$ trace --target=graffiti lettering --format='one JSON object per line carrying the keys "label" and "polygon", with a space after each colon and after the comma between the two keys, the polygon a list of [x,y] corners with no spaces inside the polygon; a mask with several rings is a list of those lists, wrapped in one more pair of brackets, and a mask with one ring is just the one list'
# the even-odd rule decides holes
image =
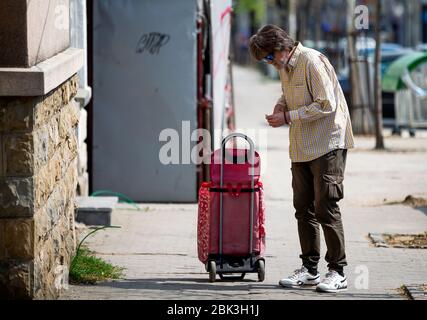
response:
{"label": "graffiti lettering", "polygon": [[170,40],[170,36],[166,34],[162,34],[157,32],[152,32],[148,34],[145,34],[141,37],[139,41],[136,49],[136,53],[141,54],[145,51],[147,51],[151,54],[153,55],[157,55],[160,51],[161,47],[165,46],[169,41]]}

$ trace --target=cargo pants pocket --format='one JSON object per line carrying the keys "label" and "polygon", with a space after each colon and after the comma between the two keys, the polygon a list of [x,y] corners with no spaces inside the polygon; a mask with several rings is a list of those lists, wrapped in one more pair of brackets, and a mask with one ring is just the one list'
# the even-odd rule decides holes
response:
{"label": "cargo pants pocket", "polygon": [[344,188],[343,183],[344,177],[340,175],[330,174],[324,174],[323,177],[324,197],[327,199],[337,201],[343,199],[344,195]]}

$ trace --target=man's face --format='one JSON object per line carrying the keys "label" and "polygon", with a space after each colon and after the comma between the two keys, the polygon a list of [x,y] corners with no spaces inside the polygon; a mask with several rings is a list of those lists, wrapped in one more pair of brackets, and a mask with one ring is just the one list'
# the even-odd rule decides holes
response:
{"label": "man's face", "polygon": [[274,57],[275,58],[271,61],[266,61],[266,63],[271,64],[278,70],[284,69],[288,60],[290,52],[285,50],[286,51],[279,51],[281,52],[275,51],[273,55]]}

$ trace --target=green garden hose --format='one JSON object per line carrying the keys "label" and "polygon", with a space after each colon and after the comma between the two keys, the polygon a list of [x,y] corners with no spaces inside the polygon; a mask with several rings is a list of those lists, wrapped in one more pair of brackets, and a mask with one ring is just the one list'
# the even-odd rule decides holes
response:
{"label": "green garden hose", "polygon": [[91,196],[110,195],[117,196],[119,199],[119,203],[127,203],[133,206],[139,211],[142,209],[133,201],[133,200],[126,196],[120,193],[115,192],[108,190],[99,190],[92,193]]}

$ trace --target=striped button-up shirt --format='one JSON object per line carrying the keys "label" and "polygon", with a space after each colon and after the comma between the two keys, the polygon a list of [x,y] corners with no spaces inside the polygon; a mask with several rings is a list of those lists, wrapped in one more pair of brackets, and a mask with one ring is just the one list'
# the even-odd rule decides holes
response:
{"label": "striped button-up shirt", "polygon": [[346,101],[334,69],[326,57],[318,51],[305,47],[300,43],[298,43],[291,56],[286,67],[279,72],[282,85],[283,94],[277,103],[290,113],[291,122],[290,127],[290,157],[292,162],[305,162],[313,160],[335,149],[348,149],[354,147],[354,141],[350,117]]}

